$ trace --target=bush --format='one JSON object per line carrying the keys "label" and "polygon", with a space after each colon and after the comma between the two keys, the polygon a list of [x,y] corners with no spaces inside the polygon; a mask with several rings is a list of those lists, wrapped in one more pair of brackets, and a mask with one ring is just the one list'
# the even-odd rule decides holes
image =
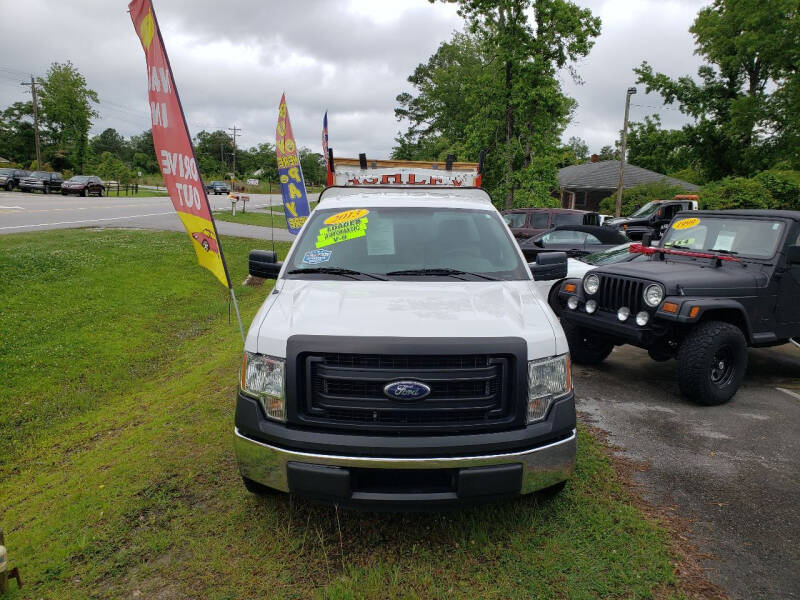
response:
{"label": "bush", "polygon": [[769,191],[773,198],[775,203],[774,208],[789,210],[800,210],[800,172],[794,171],[778,171],[773,170],[760,173],[752,179],[762,184]]}
{"label": "bush", "polygon": [[[662,179],[661,181],[639,185],[623,190],[622,207],[622,216],[626,216],[631,214],[639,207],[643,206],[650,201],[672,199],[675,195],[680,194],[689,193],[683,187],[669,183],[666,179]],[[614,214],[616,209],[616,193],[602,200],[599,205],[598,211],[602,214]]]}
{"label": "bush", "polygon": [[728,178],[710,183],[703,187],[700,196],[700,208],[712,210],[737,209],[770,209],[776,207],[776,202],[770,192],[760,181],[738,177],[734,178]]}

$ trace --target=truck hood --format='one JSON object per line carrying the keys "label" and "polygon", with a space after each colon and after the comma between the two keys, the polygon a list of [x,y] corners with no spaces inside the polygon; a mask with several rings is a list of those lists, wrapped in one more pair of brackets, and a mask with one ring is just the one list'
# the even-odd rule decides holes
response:
{"label": "truck hood", "polygon": [[285,356],[287,338],[293,335],[446,338],[475,337],[521,337],[527,341],[530,359],[564,353],[567,347],[561,328],[551,310],[538,296],[531,281],[485,282],[354,281],[302,280],[278,280],[277,292],[270,295],[252,323],[245,346],[248,350],[281,357]]}
{"label": "truck hood", "polygon": [[632,277],[661,283],[665,288],[668,295],[705,296],[735,296],[752,295],[757,293],[758,288],[766,286],[767,279],[763,269],[748,268],[741,263],[733,263],[725,262],[721,267],[715,267],[712,259],[669,259],[665,260],[653,259],[644,261],[635,261],[597,268],[595,272]]}

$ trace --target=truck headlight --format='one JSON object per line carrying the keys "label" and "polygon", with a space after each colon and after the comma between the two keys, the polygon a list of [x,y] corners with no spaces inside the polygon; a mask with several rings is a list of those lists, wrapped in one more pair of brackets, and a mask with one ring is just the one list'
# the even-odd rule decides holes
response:
{"label": "truck headlight", "polygon": [[664,297],[664,290],[660,285],[652,284],[645,288],[643,295],[644,300],[648,306],[655,307],[660,304]]}
{"label": "truck headlight", "polygon": [[534,422],[544,418],[551,403],[555,400],[569,393],[572,389],[569,353],[558,356],[528,362],[528,398],[527,419],[528,423]]}
{"label": "truck headlight", "polygon": [[284,377],[285,365],[285,360],[255,353],[245,352],[242,367],[240,379],[240,385],[243,392],[258,399],[268,417],[275,420],[285,422],[286,418]]}
{"label": "truck headlight", "polygon": [[598,276],[594,274],[591,274],[584,279],[583,284],[584,291],[588,294],[591,295],[595,294],[599,289],[600,281]]}

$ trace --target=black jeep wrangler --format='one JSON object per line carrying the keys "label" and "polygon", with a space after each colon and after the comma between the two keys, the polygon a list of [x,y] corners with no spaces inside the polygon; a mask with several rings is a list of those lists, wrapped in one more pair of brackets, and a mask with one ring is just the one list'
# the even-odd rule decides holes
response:
{"label": "black jeep wrangler", "polygon": [[698,196],[692,195],[679,195],[671,200],[653,200],[637,210],[628,217],[623,217],[607,220],[603,225],[615,228],[626,235],[629,239],[637,241],[642,239],[645,234],[649,234],[652,240],[659,239],[667,229],[669,224],[678,212],[684,211],[697,210],[698,202]]}
{"label": "black jeep wrangler", "polygon": [[669,225],[659,247],[650,247],[647,235],[641,244],[632,245],[632,251],[651,255],[648,260],[614,264],[589,271],[582,279],[566,279],[559,290],[560,315],[575,364],[598,364],[606,358],[615,345],[630,344],[646,349],[655,361],[677,358],[680,390],[692,400],[709,406],[727,402],[737,391],[747,366],[747,348],[780,345],[800,336],[800,211],[733,210],[729,211],[701,211],[679,214]]}

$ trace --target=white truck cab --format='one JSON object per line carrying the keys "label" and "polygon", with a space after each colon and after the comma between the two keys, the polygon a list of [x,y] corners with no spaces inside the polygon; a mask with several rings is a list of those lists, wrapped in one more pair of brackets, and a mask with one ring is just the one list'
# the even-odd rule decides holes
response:
{"label": "white truck cab", "polygon": [[575,412],[567,341],[557,318],[535,289],[533,281],[566,277],[566,257],[562,254],[541,254],[542,263],[529,266],[485,190],[472,187],[377,187],[357,185],[326,188],[282,264],[271,251],[251,252],[250,275],[276,279],[275,286],[256,315],[247,335],[235,416],[235,445],[240,471],[248,490],[258,493],[281,491],[347,506],[399,509],[488,500],[561,486],[573,471],[576,451]]}

